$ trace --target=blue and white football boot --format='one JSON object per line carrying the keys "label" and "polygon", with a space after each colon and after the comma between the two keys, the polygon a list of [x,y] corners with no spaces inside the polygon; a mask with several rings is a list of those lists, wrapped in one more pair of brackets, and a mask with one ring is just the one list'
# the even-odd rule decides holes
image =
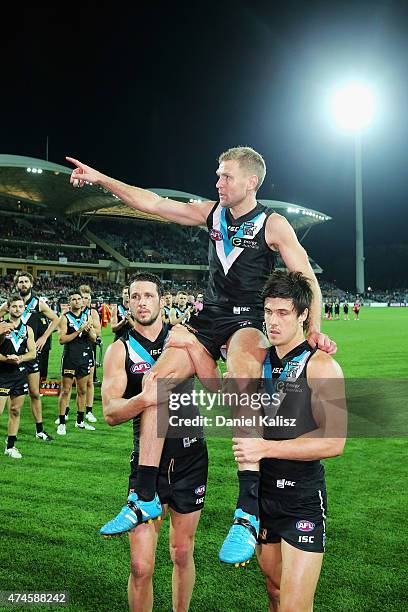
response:
{"label": "blue and white football boot", "polygon": [[150,523],[156,519],[160,521],[162,512],[162,506],[157,493],[152,501],[144,501],[138,498],[138,494],[133,492],[128,497],[128,502],[121,510],[117,516],[108,522],[100,529],[100,533],[103,537],[108,538],[121,535],[129,531],[141,523]]}
{"label": "blue and white football boot", "polygon": [[254,554],[259,532],[259,520],[253,515],[244,512],[241,508],[235,510],[233,524],[220,550],[219,557],[220,561],[233,565],[237,567],[246,565]]}

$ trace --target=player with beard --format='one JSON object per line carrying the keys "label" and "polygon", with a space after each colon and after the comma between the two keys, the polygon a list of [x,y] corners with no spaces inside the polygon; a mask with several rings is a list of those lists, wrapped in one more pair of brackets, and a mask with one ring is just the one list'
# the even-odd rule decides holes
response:
{"label": "player with beard", "polygon": [[126,335],[129,330],[133,328],[133,322],[131,314],[129,311],[129,286],[125,286],[122,291],[122,304],[113,305],[111,323],[111,331],[115,334],[114,341]]}
{"label": "player with beard", "polygon": [[86,316],[90,316],[92,320],[93,329],[96,335],[96,342],[90,341],[90,347],[92,351],[93,362],[87,384],[86,403],[86,408],[85,419],[92,423],[98,422],[93,413],[94,391],[94,382],[96,366],[96,345],[101,343],[101,325],[99,316],[97,311],[92,305],[91,289],[89,285],[81,285],[79,289],[83,302],[83,311]]}
{"label": "player with beard", "polygon": [[[194,333],[215,361],[220,357],[220,349],[226,343],[228,347],[227,370],[242,394],[252,388],[261,375],[261,366],[267,350],[267,340],[263,333],[263,306],[260,294],[263,285],[272,270],[278,252],[289,270],[301,271],[311,279],[313,295],[307,338],[313,348],[316,344],[327,352],[334,352],[336,348],[329,338],[320,332],[321,292],[305,250],[299,243],[292,227],[286,219],[256,200],[256,195],[266,175],[265,162],[260,154],[248,147],[237,147],[220,154],[217,175],[218,201],[180,203],[113,179],[72,158],[66,158],[76,166],[71,175],[71,184],[82,188],[88,183],[99,185],[113,193],[129,206],[143,212],[158,215],[170,221],[185,225],[207,225],[209,236],[209,281],[204,300],[204,308],[194,322]],[[234,529],[229,534],[221,550],[220,559],[228,563],[244,562],[252,556],[255,548],[240,534],[244,525],[249,533],[259,530],[258,491],[259,485],[259,464],[240,464],[238,476],[239,492],[234,521]],[[150,410],[143,413],[140,450],[140,466],[158,466],[164,441],[156,437],[156,411]],[[187,350],[168,348],[153,368],[160,378],[186,379],[195,373]],[[141,489],[155,490],[157,474],[144,475]],[[154,496],[139,500],[140,508]],[[242,512],[248,518],[242,519]]]}
{"label": "player with beard", "polygon": [[[28,324],[33,329],[36,346],[36,354],[33,360],[27,362],[25,366],[28,376],[28,380],[31,409],[36,426],[36,438],[45,441],[50,441],[54,439],[43,429],[42,404],[40,390],[40,371],[38,355],[40,354],[54,330],[58,327],[58,317],[48,305],[33,293],[33,276],[27,272],[21,272],[16,275],[14,280],[16,289],[25,302],[25,309],[21,318],[24,324]],[[0,308],[0,316],[7,311],[7,303]],[[48,325],[41,326],[41,321],[44,317],[50,321]]]}
{"label": "player with beard", "polygon": [[176,304],[170,309],[169,314],[169,321],[172,326],[179,324],[186,324],[190,319],[190,317],[195,307],[188,305],[188,295],[183,291],[178,291],[176,298]]}
{"label": "player with beard", "polygon": [[5,454],[14,459],[21,459],[22,455],[15,445],[20,422],[20,414],[28,388],[27,373],[24,365],[35,357],[36,351],[33,329],[21,321],[25,308],[25,304],[19,294],[12,294],[7,302],[8,310],[10,319],[8,327],[2,326],[3,331],[0,340],[0,416],[3,412],[8,398],[10,398],[8,429]]}
{"label": "player with beard", "polygon": [[[134,449],[132,453],[128,503],[116,517],[100,529],[103,536],[119,535],[131,529],[129,536],[131,556],[131,570],[128,583],[129,610],[136,612],[151,611],[153,603],[152,579],[157,541],[160,528],[159,524],[140,524],[137,488],[140,471],[158,471],[158,495],[154,496],[148,508],[144,507],[142,512],[148,512],[143,521],[160,518],[168,506],[170,517],[170,548],[173,565],[173,610],[188,610],[195,579],[195,572],[193,555],[194,539],[205,497],[208,467],[207,449],[201,428],[195,428],[193,435],[184,433],[176,437],[167,437],[158,468],[138,465],[141,411],[152,403],[151,395],[156,395],[156,375],[147,374],[163,351],[170,328],[162,322],[161,313],[164,301],[162,295],[163,288],[159,277],[149,273],[137,273],[130,282],[130,307],[134,321],[134,328],[108,348],[105,356],[102,395],[104,415],[108,425],[116,425],[133,419]],[[216,377],[213,361],[193,335],[189,334],[192,344],[190,350],[191,358],[200,363],[200,373],[206,377]],[[190,393],[195,382],[191,378],[175,388],[181,393]],[[199,415],[198,406],[179,409],[188,417]],[[170,334],[178,334],[176,329]],[[142,380],[145,373],[143,389]]]}
{"label": "player with beard", "polygon": [[344,449],[347,427],[347,420],[343,374],[337,362],[327,354],[311,348],[304,336],[304,327],[307,323],[312,300],[312,292],[308,279],[299,273],[276,271],[269,278],[263,292],[266,329],[271,346],[263,365],[263,380],[262,393],[274,399],[273,403],[264,403],[264,414],[268,421],[263,424],[263,437],[236,440],[233,449],[238,463],[261,462],[260,505],[260,526],[258,559],[266,580],[270,611],[291,610],[298,612],[310,612],[313,608],[313,599],[320,573],[325,548],[327,507],[324,468],[320,460],[341,455]]}
{"label": "player with beard", "polygon": [[57,435],[66,435],[66,411],[70,396],[74,377],[76,378],[77,406],[77,418],[74,426],[79,429],[94,430],[96,428],[84,421],[84,416],[86,401],[87,385],[93,361],[92,347],[91,343],[95,343],[97,336],[94,329],[91,315],[84,313],[82,295],[77,291],[73,289],[69,295],[69,310],[61,315],[59,325],[59,341],[64,347],[62,362],[62,388],[59,398],[59,423],[57,429]]}

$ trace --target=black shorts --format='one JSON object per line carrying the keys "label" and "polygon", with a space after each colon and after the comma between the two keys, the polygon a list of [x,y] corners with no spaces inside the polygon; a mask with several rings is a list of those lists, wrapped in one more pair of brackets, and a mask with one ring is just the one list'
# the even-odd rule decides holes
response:
{"label": "black shorts", "polygon": [[23,367],[21,371],[19,367],[15,367],[16,371],[8,373],[9,372],[0,372],[0,396],[5,397],[10,396],[15,397],[28,394],[28,382],[26,369]]}
{"label": "black shorts", "polygon": [[258,540],[258,544],[265,544],[278,543],[283,539],[294,547],[305,551],[323,553],[325,549],[325,540],[326,536],[325,527],[327,512],[327,498],[325,484],[320,482],[316,489],[312,488],[302,494],[282,494],[277,490],[273,496],[261,497],[260,502],[260,530]]}
{"label": "black shorts", "polygon": [[264,333],[264,317],[262,308],[253,306],[241,306],[225,305],[221,306],[205,305],[196,317],[192,318],[186,327],[195,334],[199,341],[208,351],[217,362],[221,355],[221,348],[235,332],[242,328],[251,327],[258,329]]}
{"label": "black shorts", "polygon": [[25,362],[25,364],[27,375],[37,373],[40,371],[39,360],[37,356],[34,360],[29,361]]}
{"label": "black shorts", "polygon": [[[208,456],[206,443],[202,442],[193,452],[180,457],[168,458],[161,461],[159,470],[157,491],[162,504],[168,504],[170,508],[181,514],[188,514],[202,509],[204,505],[208,473]],[[130,462],[131,466],[128,493],[134,491],[138,465],[138,457],[132,453]]]}
{"label": "black shorts", "polygon": [[61,373],[62,377],[68,377],[72,378],[75,377],[78,379],[89,375],[93,360],[91,351],[87,352],[84,351],[76,357],[69,355],[63,355],[61,364]]}

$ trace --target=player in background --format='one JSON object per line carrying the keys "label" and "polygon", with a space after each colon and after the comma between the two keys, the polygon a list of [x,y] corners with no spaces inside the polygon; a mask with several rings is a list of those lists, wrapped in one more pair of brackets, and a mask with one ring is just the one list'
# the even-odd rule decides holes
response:
{"label": "player in background", "polygon": [[[37,297],[33,291],[34,278],[29,272],[18,272],[14,279],[15,287],[24,301],[25,308],[21,318],[24,324],[28,324],[32,328],[36,345],[36,354],[34,358],[26,363],[25,367],[28,375],[28,379],[31,411],[35,422],[36,432],[36,439],[48,442],[54,439],[44,429],[42,411],[42,404],[40,392],[40,377],[39,356],[51,335],[58,327],[58,317],[54,312],[44,301]],[[7,311],[7,302],[0,307],[0,317]],[[48,326],[41,324],[44,317],[50,321]]]}
{"label": "player in background", "polygon": [[8,399],[10,398],[8,428],[8,432],[4,454],[14,459],[21,459],[22,455],[15,445],[20,423],[20,415],[24,400],[28,392],[28,383],[26,367],[26,363],[35,358],[36,350],[33,329],[22,321],[22,316],[25,310],[25,304],[19,293],[11,294],[7,302],[9,317],[9,325],[3,325],[0,340],[0,417],[3,412]]}
{"label": "player in background", "polygon": [[127,285],[122,288],[122,302],[119,304],[114,304],[112,310],[111,325],[111,329],[114,334],[114,342],[128,333],[127,332],[133,327],[133,320],[129,308],[129,286]]}
{"label": "player in background", "polygon": [[93,329],[96,335],[96,341],[94,342],[90,341],[90,346],[92,350],[93,362],[87,384],[86,403],[86,409],[85,418],[88,422],[93,423],[97,422],[97,419],[93,413],[94,393],[94,381],[96,369],[96,346],[102,342],[101,333],[101,324],[99,315],[96,309],[92,307],[92,302],[91,289],[89,285],[81,285],[79,288],[83,303],[83,311],[86,315],[91,317]]}
{"label": "player in background", "polygon": [[84,421],[86,402],[87,384],[93,362],[92,348],[91,343],[96,341],[97,336],[94,329],[91,315],[83,312],[83,301],[80,292],[76,290],[72,290],[69,295],[69,310],[61,315],[59,326],[59,341],[64,347],[61,367],[62,387],[59,399],[59,423],[57,429],[57,435],[66,435],[66,411],[71,393],[74,377],[76,381],[76,388],[77,418],[74,426],[80,429],[95,430],[95,427]]}

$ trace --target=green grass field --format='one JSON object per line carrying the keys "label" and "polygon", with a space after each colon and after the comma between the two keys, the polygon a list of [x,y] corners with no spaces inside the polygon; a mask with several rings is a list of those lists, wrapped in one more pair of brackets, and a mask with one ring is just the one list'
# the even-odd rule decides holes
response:
{"label": "green grass field", "polygon": [[[98,418],[95,432],[77,431],[73,427],[75,410],[73,402],[66,437],[47,444],[35,439],[33,418],[27,401],[24,407],[18,443],[23,459],[19,461],[0,455],[0,510],[1,514],[0,557],[0,591],[68,591],[70,595],[69,611],[127,611],[127,586],[129,559],[127,537],[106,541],[99,538],[98,528],[121,508],[126,497],[129,456],[132,442],[130,423],[111,429],[103,422],[99,388],[94,412]],[[407,552],[408,540],[406,527],[407,497],[407,437],[391,439],[353,439],[348,442],[343,456],[325,461],[329,500],[327,551],[315,601],[315,612],[342,612],[407,611]],[[232,459],[230,439],[209,439],[210,468],[207,498],[196,540],[197,579],[190,610],[194,612],[214,611],[259,612],[267,610],[267,601],[262,577],[255,560],[246,568],[231,568],[218,563],[218,549],[230,525],[237,489],[236,468]],[[322,326],[339,345],[337,357],[347,377],[392,378],[408,379],[408,309],[363,309],[360,321],[328,321]],[[155,612],[171,611],[171,566],[167,544],[168,520],[162,526],[155,573]],[[51,433],[55,432],[56,398],[43,398],[44,426]],[[58,378],[60,348],[54,339],[50,374]],[[5,413],[0,422],[1,435],[5,436],[7,419]],[[104,339],[106,347],[111,337],[106,332]]]}

